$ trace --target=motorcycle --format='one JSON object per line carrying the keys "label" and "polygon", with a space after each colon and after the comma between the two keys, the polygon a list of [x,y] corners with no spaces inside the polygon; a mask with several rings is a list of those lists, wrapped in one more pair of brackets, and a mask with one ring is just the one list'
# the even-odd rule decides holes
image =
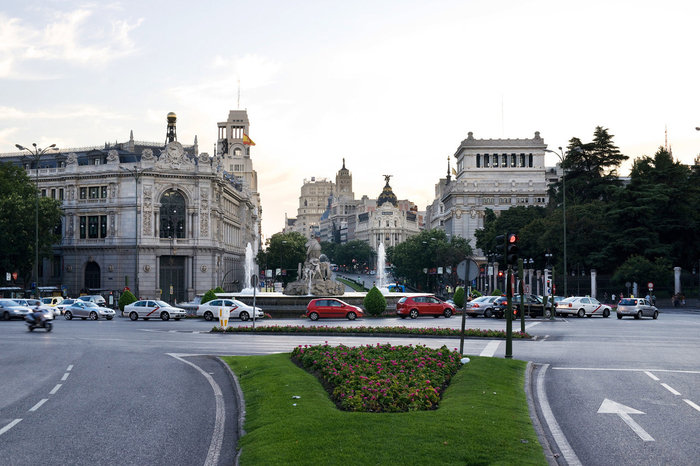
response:
{"label": "motorcycle", "polygon": [[25,316],[25,321],[29,331],[31,332],[35,329],[42,328],[46,330],[46,332],[50,332],[53,325],[51,321],[45,318],[46,317],[41,318],[34,313],[30,313]]}

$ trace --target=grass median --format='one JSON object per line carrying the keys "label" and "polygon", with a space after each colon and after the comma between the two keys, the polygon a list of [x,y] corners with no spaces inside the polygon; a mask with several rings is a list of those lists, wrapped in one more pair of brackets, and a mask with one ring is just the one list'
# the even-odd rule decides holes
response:
{"label": "grass median", "polygon": [[444,394],[437,410],[396,413],[373,413],[347,412],[337,409],[318,379],[292,363],[289,353],[265,356],[240,356],[224,358],[238,377],[244,394],[246,409],[245,435],[240,439],[240,465],[325,464],[361,465],[368,464],[547,464],[530,419],[524,391],[524,372],[526,363],[522,361],[474,357],[456,373]]}

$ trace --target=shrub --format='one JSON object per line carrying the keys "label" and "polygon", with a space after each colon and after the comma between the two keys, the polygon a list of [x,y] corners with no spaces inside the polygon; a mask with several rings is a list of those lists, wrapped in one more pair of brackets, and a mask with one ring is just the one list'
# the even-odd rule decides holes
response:
{"label": "shrub", "polygon": [[492,293],[491,292],[491,296],[501,296],[503,293],[498,289],[494,289]]}
{"label": "shrub", "polygon": [[386,299],[375,285],[366,295],[363,302],[363,306],[370,315],[375,316],[379,316],[385,311],[386,307]]}
{"label": "shrub", "polygon": [[217,297],[214,291],[214,290],[209,289],[203,296],[201,300],[202,304],[206,303],[217,298]]}
{"label": "shrub", "polygon": [[453,298],[456,307],[461,309],[464,307],[465,299],[465,293],[464,288],[460,287],[458,287],[455,292]]}
{"label": "shrub", "polygon": [[219,286],[218,286],[213,290],[215,294],[216,293],[223,293],[225,292],[224,289]]}
{"label": "shrub", "polygon": [[125,290],[121,295],[118,302],[118,306],[121,312],[123,312],[125,306],[137,301],[137,299],[134,294],[129,291],[130,290]]}

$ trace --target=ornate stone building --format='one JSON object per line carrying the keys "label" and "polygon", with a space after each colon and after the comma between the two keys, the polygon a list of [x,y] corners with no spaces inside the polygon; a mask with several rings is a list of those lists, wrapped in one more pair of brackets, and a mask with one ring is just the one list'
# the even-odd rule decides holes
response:
{"label": "ornate stone building", "polygon": [[307,238],[318,235],[320,231],[320,221],[321,217],[327,208],[329,198],[333,191],[333,182],[324,178],[319,178],[313,177],[309,180],[305,179],[301,188],[296,219],[291,219],[285,218],[285,232],[296,231],[303,234]]}
{"label": "ornate stone building", "polygon": [[454,155],[456,159],[456,176],[453,180],[448,166],[448,176],[440,180],[435,189],[435,200],[427,209],[427,228],[441,228],[448,234],[461,236],[469,240],[478,258],[483,259],[483,251],[475,249],[476,241],[474,234],[476,230],[482,228],[486,209],[491,209],[497,213],[515,206],[546,206],[548,202],[547,185],[544,162],[546,145],[537,131],[533,139],[475,139],[470,131],[467,139],[463,140]]}
{"label": "ornate stone building", "polygon": [[[132,134],[128,142],[89,148],[67,149],[44,155],[37,166],[34,160],[20,153],[0,154],[0,161],[24,165],[33,180],[37,174],[41,194],[59,199],[64,213],[61,242],[55,246],[53,258],[42,261],[41,285],[61,286],[68,295],[74,296],[83,291],[106,294],[112,291],[118,294],[126,285],[140,296],[182,302],[221,284],[228,290],[239,289],[243,279],[246,243],[259,244],[260,212],[257,184],[249,154],[237,154],[235,137],[232,145],[234,156],[228,151],[214,157],[198,152],[197,142],[189,147],[177,142],[174,114],[169,114],[165,144],[134,141]],[[245,162],[242,170],[231,169],[237,155]]]}

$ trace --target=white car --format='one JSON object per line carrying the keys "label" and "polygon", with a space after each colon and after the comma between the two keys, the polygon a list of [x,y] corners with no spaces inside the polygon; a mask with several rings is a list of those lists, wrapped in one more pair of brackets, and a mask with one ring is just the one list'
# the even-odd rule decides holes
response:
{"label": "white car", "polygon": [[151,318],[159,318],[165,321],[169,320],[171,317],[178,321],[186,316],[186,310],[172,306],[166,302],[159,300],[140,300],[128,305],[124,307],[124,313],[127,314],[132,321],[136,321],[139,317],[148,320]]}
{"label": "white car", "polygon": [[600,303],[597,299],[590,297],[568,297],[556,303],[556,313],[563,315],[576,315],[579,317],[598,315],[606,318],[610,316],[611,310],[610,306]]}
{"label": "white car", "polygon": [[[197,316],[203,316],[208,321],[218,319],[219,313],[219,309],[227,309],[230,311],[229,318],[239,318],[243,321],[246,321],[250,319],[253,313],[253,307],[235,299],[215,299],[204,304],[200,304],[197,310]],[[255,318],[264,318],[264,315],[261,308],[255,307]]]}
{"label": "white car", "polygon": [[31,308],[33,310],[41,310],[46,316],[48,320],[54,319],[55,315],[54,310],[52,307],[45,304],[41,301],[37,299],[29,298],[14,298],[13,300],[19,304],[23,306]]}

